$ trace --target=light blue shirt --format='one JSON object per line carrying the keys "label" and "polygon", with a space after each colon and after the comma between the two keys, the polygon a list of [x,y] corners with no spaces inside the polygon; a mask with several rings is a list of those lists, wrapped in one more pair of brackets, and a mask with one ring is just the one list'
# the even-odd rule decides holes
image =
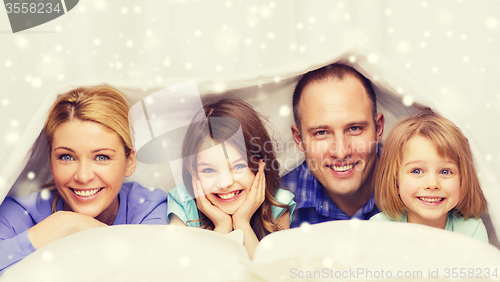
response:
{"label": "light blue shirt", "polygon": [[[454,213],[449,212],[447,221],[445,229],[446,230],[458,233],[480,240],[484,242],[489,243],[486,229],[481,219],[471,218],[466,220],[461,217],[457,217]],[[405,212],[398,220],[393,220],[386,214],[382,212],[369,219],[375,221],[386,221],[407,222],[407,216]]]}

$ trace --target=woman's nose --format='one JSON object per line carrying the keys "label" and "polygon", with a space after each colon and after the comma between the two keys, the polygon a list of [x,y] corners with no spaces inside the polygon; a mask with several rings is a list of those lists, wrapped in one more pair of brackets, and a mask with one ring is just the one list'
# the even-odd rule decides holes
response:
{"label": "woman's nose", "polygon": [[74,176],[75,181],[82,183],[86,183],[92,180],[95,176],[95,174],[92,168],[92,164],[90,162],[86,161],[80,161],[78,164],[78,168]]}

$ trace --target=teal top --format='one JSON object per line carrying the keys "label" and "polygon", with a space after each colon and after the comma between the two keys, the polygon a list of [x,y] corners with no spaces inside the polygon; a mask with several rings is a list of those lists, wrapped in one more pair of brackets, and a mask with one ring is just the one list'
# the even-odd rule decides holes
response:
{"label": "teal top", "polygon": [[[448,213],[448,217],[445,229],[446,230],[458,233],[480,240],[484,242],[489,243],[486,229],[481,219],[471,218],[466,220],[461,217],[457,217],[454,213]],[[407,222],[407,217],[405,213],[401,216],[399,220],[394,220],[390,218],[386,213],[381,212],[370,218],[370,220],[379,221],[386,221]]]}
{"label": "teal top", "polygon": [[[167,220],[172,213],[179,217],[186,225],[193,227],[201,227],[200,221],[190,221],[193,220],[200,220],[196,203],[188,192],[183,184],[182,184],[175,187],[168,192],[168,197]],[[293,200],[294,196],[291,192],[283,189],[278,189],[274,198],[279,202],[290,206],[290,223],[292,220],[292,215],[295,208],[296,204]],[[272,209],[274,219],[277,219],[286,209],[274,206]]]}

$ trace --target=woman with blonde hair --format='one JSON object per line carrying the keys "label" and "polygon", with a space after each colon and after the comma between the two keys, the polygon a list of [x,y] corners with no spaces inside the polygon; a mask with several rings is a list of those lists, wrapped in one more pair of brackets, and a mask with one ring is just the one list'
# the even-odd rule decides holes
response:
{"label": "woman with blonde hair", "polygon": [[113,89],[104,87],[79,87],[59,96],[50,110],[43,129],[49,146],[50,169],[54,180],[43,186],[41,191],[20,197],[7,197],[0,206],[0,275],[10,266],[41,247],[53,241],[83,230],[112,225],[127,224],[166,224],[167,194],[160,190],[151,191],[134,182],[123,183],[123,179],[134,172],[136,165],[136,158],[132,143],[128,120],[129,105],[123,96]]}

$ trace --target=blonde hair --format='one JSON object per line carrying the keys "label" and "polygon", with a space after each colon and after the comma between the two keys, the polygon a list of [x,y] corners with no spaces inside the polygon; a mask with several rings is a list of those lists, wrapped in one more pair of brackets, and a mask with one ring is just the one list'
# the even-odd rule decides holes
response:
{"label": "blonde hair", "polygon": [[[59,96],[50,109],[47,119],[43,128],[49,147],[52,152],[52,144],[55,132],[59,126],[74,119],[99,123],[104,126],[117,133],[123,143],[125,155],[128,158],[133,150],[128,118],[129,104],[127,100],[117,91],[108,87],[80,87],[69,91]],[[54,189],[54,182],[52,181],[42,186],[42,188]],[[57,193],[52,206],[52,211],[55,212],[55,205],[59,196]]]}
{"label": "blonde hair", "polygon": [[482,192],[474,164],[471,150],[468,141],[459,128],[447,119],[429,110],[416,116],[404,118],[396,124],[389,134],[383,146],[381,159],[377,169],[375,184],[375,199],[377,206],[391,218],[396,219],[402,215],[406,208],[398,193],[398,172],[402,162],[402,153],[406,143],[414,136],[421,136],[426,138],[436,145],[439,156],[447,158],[455,162],[459,168],[461,197],[453,211],[457,216],[466,218],[473,217],[478,218],[484,211],[486,207],[486,201]]}

